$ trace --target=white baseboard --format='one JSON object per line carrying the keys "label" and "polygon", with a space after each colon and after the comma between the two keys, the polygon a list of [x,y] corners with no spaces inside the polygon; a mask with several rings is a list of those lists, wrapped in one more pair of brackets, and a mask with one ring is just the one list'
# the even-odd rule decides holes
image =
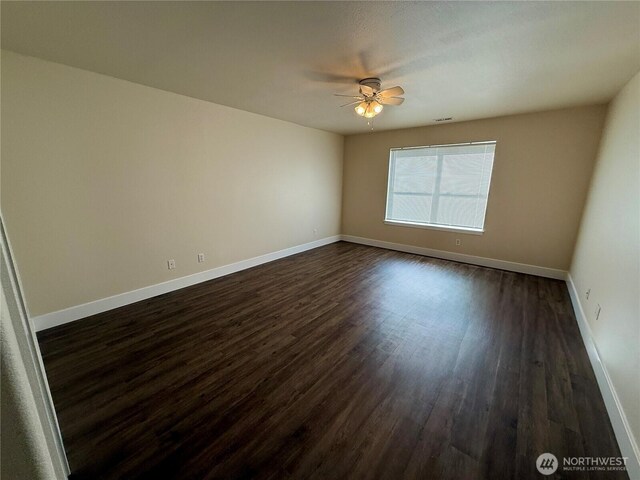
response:
{"label": "white baseboard", "polygon": [[415,254],[459,262],[516,272],[540,276],[555,279],[566,280],[567,271],[562,270],[495,259],[464,254],[433,249],[383,241],[349,235],[342,235],[342,240],[344,241]]}
{"label": "white baseboard", "polygon": [[259,256],[176,279],[60,310],[35,317],[31,319],[35,331],[40,331],[123,306],[246,269],[315,248],[342,240],[349,242],[450,260],[557,279],[566,279],[566,272],[560,270],[456,253],[382,241],[348,235],[336,235],[315,241]]}
{"label": "white baseboard", "polygon": [[322,246],[340,241],[341,235],[337,235],[255,257],[172,280],[79,305],[31,318],[32,325],[35,331],[40,331],[133,303],[223,276]]}
{"label": "white baseboard", "polygon": [[630,479],[640,479],[640,450],[635,440],[629,424],[605,365],[602,362],[589,325],[572,278],[569,272],[567,279],[567,285],[579,328],[602,395],[622,456],[627,458],[627,471]]}

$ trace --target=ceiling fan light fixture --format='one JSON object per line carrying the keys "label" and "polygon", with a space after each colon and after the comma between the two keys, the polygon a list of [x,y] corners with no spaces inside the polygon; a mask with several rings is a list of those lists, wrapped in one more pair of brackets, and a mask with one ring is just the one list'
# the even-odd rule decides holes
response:
{"label": "ceiling fan light fixture", "polygon": [[366,118],[372,118],[381,113],[383,109],[383,105],[378,102],[374,100],[367,100],[362,102],[355,107],[355,110],[357,114]]}
{"label": "ceiling fan light fixture", "polygon": [[398,96],[404,94],[404,90],[398,86],[389,88],[384,90],[380,90],[381,84],[379,78],[367,78],[360,81],[359,95],[352,96],[343,94],[334,94],[337,96],[344,97],[348,97],[355,100],[341,106],[343,107],[357,104],[354,108],[356,114],[367,119],[371,119],[381,113],[386,105],[398,106],[404,102],[404,98]]}

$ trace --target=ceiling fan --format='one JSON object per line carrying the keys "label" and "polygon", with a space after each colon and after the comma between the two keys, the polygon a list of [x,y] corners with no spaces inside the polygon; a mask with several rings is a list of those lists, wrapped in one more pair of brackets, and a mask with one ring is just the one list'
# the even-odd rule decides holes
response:
{"label": "ceiling fan", "polygon": [[366,78],[359,81],[359,91],[360,95],[356,96],[348,95],[335,94],[335,96],[348,97],[356,100],[340,106],[343,107],[357,104],[355,111],[358,115],[370,119],[381,113],[385,105],[401,105],[405,99],[399,96],[404,94],[404,90],[398,86],[381,90],[381,80],[378,78]]}

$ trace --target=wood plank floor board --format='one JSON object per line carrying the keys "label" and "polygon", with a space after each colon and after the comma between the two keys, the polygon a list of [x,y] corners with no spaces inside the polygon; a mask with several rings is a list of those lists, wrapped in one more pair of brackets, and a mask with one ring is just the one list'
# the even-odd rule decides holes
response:
{"label": "wood plank floor board", "polygon": [[[620,456],[619,451],[573,314],[564,282],[340,242],[47,330],[38,335],[74,479],[226,479],[233,478],[286,479],[426,479],[541,478],[534,466],[538,454]],[[556,478],[627,478],[623,472],[557,473]]]}

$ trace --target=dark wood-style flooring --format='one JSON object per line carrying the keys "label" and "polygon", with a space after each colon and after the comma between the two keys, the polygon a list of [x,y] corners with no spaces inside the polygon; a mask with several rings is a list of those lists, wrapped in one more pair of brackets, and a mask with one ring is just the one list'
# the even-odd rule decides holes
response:
{"label": "dark wood-style flooring", "polygon": [[[534,460],[545,451],[561,456],[616,456],[620,455],[575,319],[564,282],[340,242],[39,333],[39,340],[74,478],[285,479],[383,478],[388,479],[540,479]],[[563,473],[555,478],[626,478],[626,473]]]}

